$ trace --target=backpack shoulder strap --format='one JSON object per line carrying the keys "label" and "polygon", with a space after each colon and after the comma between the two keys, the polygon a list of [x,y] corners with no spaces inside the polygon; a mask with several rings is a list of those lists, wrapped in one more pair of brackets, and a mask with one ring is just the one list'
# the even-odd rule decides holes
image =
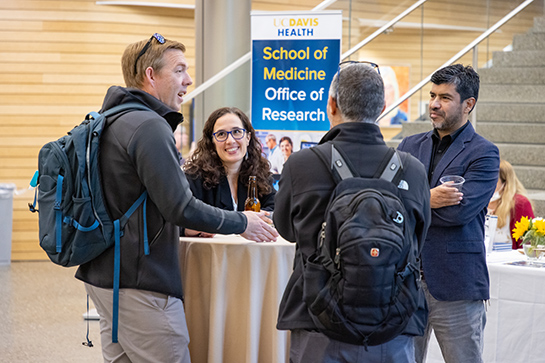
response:
{"label": "backpack shoulder strap", "polygon": [[140,103],[132,102],[127,103],[121,104],[107,110],[102,113],[105,117],[107,117],[126,111],[133,110],[152,111],[150,108]]}
{"label": "backpack shoulder strap", "polygon": [[310,148],[320,159],[332,175],[334,179],[337,183],[345,179],[354,177],[353,168],[346,162],[341,153],[334,145],[335,144],[331,143],[331,154],[329,155],[321,148],[316,147]]}
{"label": "backpack shoulder strap", "polygon": [[[387,181],[392,182],[397,185],[401,177],[401,173],[403,170],[403,166],[399,152],[391,147],[385,157],[385,159],[389,157],[388,161],[385,165],[383,161],[379,167],[378,171],[380,174],[379,178]],[[374,177],[377,177],[376,173]]]}
{"label": "backpack shoulder strap", "polygon": [[121,113],[129,111],[137,110],[148,111],[152,111],[150,108],[140,103],[132,102],[128,102],[130,103],[126,103],[118,105],[100,113],[98,112],[91,112],[87,115],[85,119],[88,120],[91,118],[95,119],[95,120],[102,116],[105,118]]}
{"label": "backpack shoulder strap", "polygon": [[[342,152],[331,142],[331,156],[327,155],[321,148],[311,148],[311,150],[315,152],[330,171],[337,183],[342,180],[360,175],[356,174],[352,165],[343,157]],[[374,178],[379,178],[393,183],[397,185],[402,173],[403,167],[400,154],[396,149],[390,148],[379,165],[373,177]]]}

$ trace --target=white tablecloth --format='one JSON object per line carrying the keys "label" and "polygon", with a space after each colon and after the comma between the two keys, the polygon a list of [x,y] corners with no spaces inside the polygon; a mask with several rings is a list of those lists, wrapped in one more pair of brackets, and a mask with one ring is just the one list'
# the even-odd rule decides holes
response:
{"label": "white tablecloth", "polygon": [[[545,362],[545,345],[543,341],[545,334],[545,266],[537,267],[509,265],[505,262],[525,261],[526,257],[516,251],[507,252],[492,252],[487,260],[490,278],[490,303],[487,309],[487,321],[484,334],[484,362],[489,363],[541,363]],[[432,363],[443,362],[439,347],[433,335],[432,336],[427,362]]]}
{"label": "white tablecloth", "polygon": [[289,334],[285,331],[277,331],[276,324],[279,304],[288,280],[291,275],[295,249],[295,245],[280,239],[273,243],[255,243],[234,235],[226,236],[218,235],[212,238],[180,238],[180,260],[182,268],[186,315],[191,342],[189,346],[193,363],[268,363],[287,362],[289,355]]}

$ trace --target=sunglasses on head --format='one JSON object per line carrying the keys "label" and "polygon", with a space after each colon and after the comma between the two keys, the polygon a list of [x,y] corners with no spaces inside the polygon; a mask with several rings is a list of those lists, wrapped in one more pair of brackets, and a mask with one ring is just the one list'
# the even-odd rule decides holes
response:
{"label": "sunglasses on head", "polygon": [[136,76],[137,72],[137,63],[140,58],[140,57],[144,55],[151,45],[152,40],[155,39],[161,44],[165,44],[165,39],[162,35],[158,33],[154,33],[150,38],[138,55],[136,58],[134,65],[134,73]]}

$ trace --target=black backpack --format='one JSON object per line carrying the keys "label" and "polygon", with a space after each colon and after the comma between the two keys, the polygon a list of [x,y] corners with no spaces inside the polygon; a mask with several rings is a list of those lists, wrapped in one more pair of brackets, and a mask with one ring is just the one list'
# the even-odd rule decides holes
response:
{"label": "black backpack", "polygon": [[[68,134],[57,140],[48,143],[41,148],[38,158],[38,170],[32,180],[31,185],[37,188],[33,204],[29,202],[29,207],[32,212],[39,212],[39,233],[40,245],[53,263],[67,267],[76,266],[89,262],[114,245],[114,316],[116,316],[118,307],[120,263],[120,239],[128,219],[139,206],[144,202],[144,244],[145,254],[149,255],[149,248],[145,216],[147,192],[143,193],[120,219],[114,221],[110,217],[104,202],[98,159],[100,140],[105,127],[106,118],[133,111],[152,111],[139,103],[127,103],[112,108],[100,114],[96,112],[89,113],[81,124],[73,128]],[[117,343],[117,319],[114,319],[112,337]],[[37,200],[40,209],[35,209]]]}
{"label": "black backpack", "polygon": [[400,154],[391,148],[372,179],[354,176],[353,170],[332,143],[330,157],[318,148],[312,148],[332,173],[337,183],[327,207],[318,242],[318,249],[303,265],[304,290],[303,297],[313,321],[321,332],[333,339],[356,345],[373,346],[388,342],[403,332],[413,314],[417,309],[422,293],[420,286],[420,262],[418,258],[418,242],[413,240],[413,228],[408,224],[407,213],[398,190],[403,172]]}

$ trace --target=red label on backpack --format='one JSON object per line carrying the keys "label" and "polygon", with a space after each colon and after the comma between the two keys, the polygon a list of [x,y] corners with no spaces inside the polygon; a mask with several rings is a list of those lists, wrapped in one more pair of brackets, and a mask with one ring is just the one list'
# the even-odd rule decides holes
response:
{"label": "red label on backpack", "polygon": [[378,257],[380,253],[380,250],[377,248],[372,248],[370,251],[370,256],[373,257]]}

